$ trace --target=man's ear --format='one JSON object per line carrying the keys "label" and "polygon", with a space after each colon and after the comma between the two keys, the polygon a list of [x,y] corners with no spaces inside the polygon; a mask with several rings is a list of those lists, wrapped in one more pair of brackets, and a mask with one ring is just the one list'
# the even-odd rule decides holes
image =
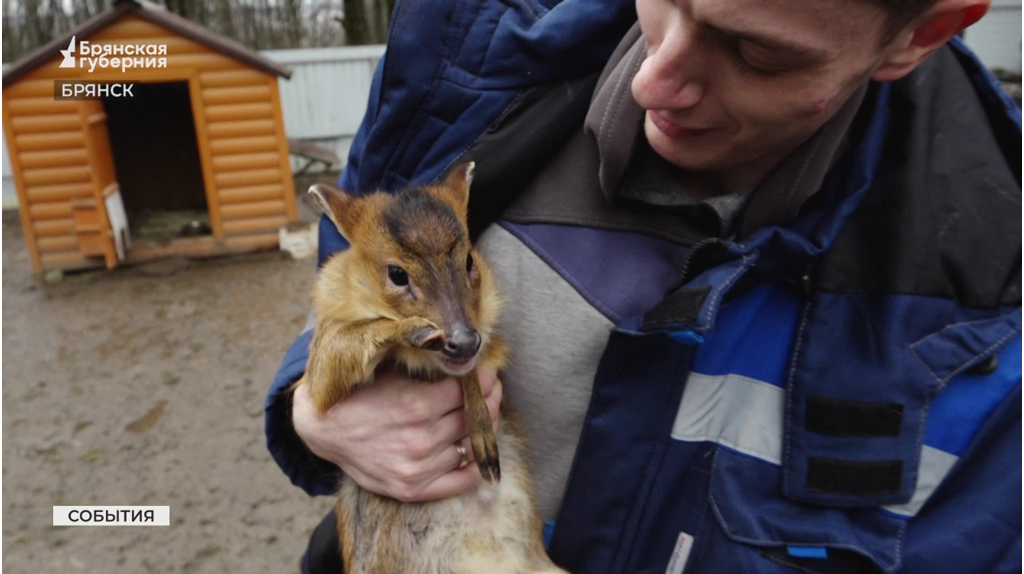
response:
{"label": "man's ear", "polygon": [[897,80],[907,75],[954,36],[983,17],[991,4],[991,0],[940,0],[899,34],[889,47],[890,52],[881,66],[872,74],[871,79],[881,82]]}
{"label": "man's ear", "polygon": [[355,225],[360,210],[359,201],[355,197],[328,183],[319,183],[311,186],[308,191],[312,195],[323,210],[334,223],[342,235],[351,243]]}
{"label": "man's ear", "polygon": [[467,162],[458,165],[449,172],[442,183],[434,189],[455,211],[464,224],[467,220],[469,191],[474,177],[475,169],[475,162]]}

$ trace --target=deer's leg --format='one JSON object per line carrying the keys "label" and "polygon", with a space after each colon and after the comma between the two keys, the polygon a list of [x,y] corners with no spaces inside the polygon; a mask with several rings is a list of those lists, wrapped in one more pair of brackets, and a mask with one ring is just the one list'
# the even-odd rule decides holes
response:
{"label": "deer's leg", "polygon": [[498,451],[493,427],[488,408],[483,397],[477,372],[474,370],[461,378],[465,411],[473,453],[482,477],[490,483],[496,483],[500,481],[500,469]]}
{"label": "deer's leg", "polygon": [[431,322],[421,318],[411,318],[398,321],[383,319],[357,325],[322,322],[316,325],[311,345],[305,380],[309,384],[310,396],[318,412],[322,414],[349,395],[355,388],[370,381],[374,370],[390,349],[398,345],[409,345],[426,349],[440,348],[444,341],[444,333]]}

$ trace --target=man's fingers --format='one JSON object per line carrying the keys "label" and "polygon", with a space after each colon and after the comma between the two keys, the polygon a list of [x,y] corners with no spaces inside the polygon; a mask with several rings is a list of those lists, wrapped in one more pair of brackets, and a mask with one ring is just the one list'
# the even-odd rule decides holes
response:
{"label": "man's fingers", "polygon": [[[453,471],[460,470],[471,463],[473,459],[468,437],[464,437],[441,444],[434,453],[427,457],[417,456],[413,459],[402,457],[403,462],[393,465],[394,473],[388,481],[395,485],[396,493],[391,495],[397,498],[402,499],[399,495],[404,491],[404,496],[412,496],[421,491],[438,478]],[[436,436],[423,437],[423,440],[433,440]],[[464,459],[466,464],[462,465]]]}
{"label": "man's fingers", "polygon": [[434,382],[426,382],[407,379],[407,383],[399,391],[397,415],[398,420],[405,424],[415,424],[437,420],[446,414],[462,406],[462,394],[460,382],[452,378],[447,378]]}
{"label": "man's fingers", "polygon": [[373,478],[353,467],[345,471],[347,476],[356,482],[361,488],[379,495],[389,496],[388,489],[377,479]]}
{"label": "man's fingers", "polygon": [[464,459],[467,465],[475,463],[471,446],[468,436],[465,437],[452,443],[442,450],[437,457],[436,461],[438,468],[442,469],[442,473],[459,470]]}
{"label": "man's fingers", "polygon": [[482,396],[486,397],[490,395],[497,381],[497,370],[493,368],[480,368],[478,371],[478,378],[480,382],[481,392]]}
{"label": "man's fingers", "polygon": [[479,482],[481,478],[476,464],[469,464],[465,468],[446,473],[437,478],[422,489],[417,491],[410,491],[403,493],[407,499],[397,496],[395,497],[405,502],[428,501],[452,497],[467,492],[475,487]]}
{"label": "man's fingers", "polygon": [[450,377],[433,382],[424,381],[410,378],[407,374],[390,369],[378,369],[375,374],[374,383],[361,389],[374,389],[379,392],[389,391],[396,392],[402,399],[423,402],[434,410],[441,409],[445,412],[458,408],[462,403],[461,385],[458,380]]}
{"label": "man's fingers", "polygon": [[468,436],[468,429],[464,409],[460,408],[446,414],[435,424],[431,428],[430,435],[436,439],[438,443],[438,447],[431,454],[434,458],[443,454],[447,446]]}
{"label": "man's fingers", "polygon": [[312,452],[321,458],[340,465],[338,459],[330,448],[331,444],[322,431],[324,423],[314,409],[309,393],[308,384],[303,382],[295,387],[292,398],[292,422],[296,433]]}
{"label": "man's fingers", "polygon": [[[341,429],[346,440],[363,435],[360,440],[343,442],[343,448],[325,448],[311,444],[311,450],[337,455],[323,457],[335,462],[363,488],[404,501],[425,501],[454,496],[472,490],[481,478],[469,444],[461,381],[452,377],[433,382],[417,381],[404,374],[382,369],[376,373],[374,384],[359,389],[321,420],[312,417],[314,425]],[[481,371],[481,389],[492,419],[497,419],[504,390],[495,370]],[[300,393],[292,416],[302,418],[305,395]],[[337,437],[337,433],[330,431],[326,436]]]}
{"label": "man's fingers", "polygon": [[503,396],[503,386],[499,380],[495,379],[493,389],[488,397],[486,395],[485,402],[487,405],[491,419],[495,422],[499,418],[500,406]]}
{"label": "man's fingers", "polygon": [[[443,415],[462,409],[464,402],[460,380],[451,377],[432,382],[418,381],[392,372],[384,371],[377,373],[375,383],[367,389],[380,389],[389,387],[398,393],[398,409],[394,416],[396,421],[403,424],[415,424],[438,419]],[[501,399],[501,383],[497,378],[497,372],[493,369],[480,369],[481,390],[490,409],[492,418],[496,417]]]}
{"label": "man's fingers", "polygon": [[[461,440],[456,444],[464,448],[466,464],[475,465],[475,457],[474,457],[470,438],[467,436]],[[458,463],[456,469],[462,463],[462,453],[456,448],[456,453],[459,457]]]}

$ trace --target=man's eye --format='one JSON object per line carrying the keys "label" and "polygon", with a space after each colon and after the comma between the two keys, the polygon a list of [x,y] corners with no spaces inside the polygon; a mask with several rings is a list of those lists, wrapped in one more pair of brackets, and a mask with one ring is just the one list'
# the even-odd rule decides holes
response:
{"label": "man's eye", "polygon": [[737,65],[741,72],[749,73],[755,75],[767,77],[776,75],[782,71],[781,69],[769,68],[760,63],[756,64],[752,62],[750,57],[744,54],[742,47],[737,43],[732,51],[733,60]]}
{"label": "man's eye", "polygon": [[741,58],[741,71],[755,75],[765,77],[771,77],[776,75],[780,72],[772,70],[767,70],[756,66]]}
{"label": "man's eye", "polygon": [[409,279],[405,270],[397,266],[389,265],[387,269],[388,277],[389,281],[394,285],[398,287],[403,287],[408,285]]}

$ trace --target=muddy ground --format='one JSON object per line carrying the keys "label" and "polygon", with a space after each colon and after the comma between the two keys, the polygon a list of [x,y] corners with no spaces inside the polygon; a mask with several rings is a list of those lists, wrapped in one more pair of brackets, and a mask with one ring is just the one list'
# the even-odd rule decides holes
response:
{"label": "muddy ground", "polygon": [[[291,485],[266,452],[262,427],[264,394],[282,356],[305,322],[314,267],[312,259],[295,261],[280,252],[67,275],[58,284],[47,284],[33,275],[16,212],[4,212],[2,223],[3,570],[8,574],[49,572],[142,573],[294,572],[311,530],[333,503],[329,498],[312,499]],[[169,505],[170,527],[52,527],[53,505]]]}

